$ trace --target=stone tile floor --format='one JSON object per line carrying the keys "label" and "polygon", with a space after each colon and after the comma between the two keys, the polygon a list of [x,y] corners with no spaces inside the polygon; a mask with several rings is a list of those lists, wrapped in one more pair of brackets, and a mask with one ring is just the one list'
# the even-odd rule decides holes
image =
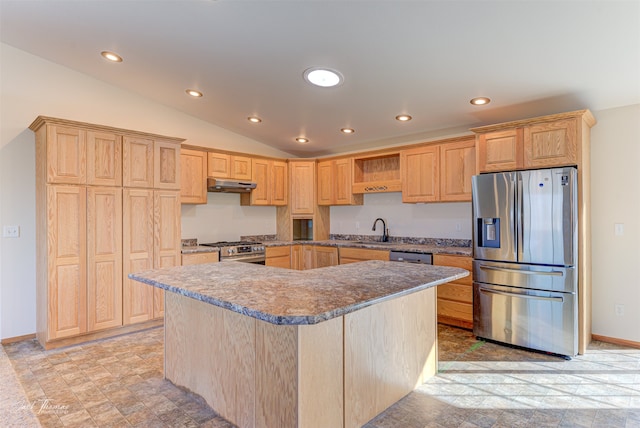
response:
{"label": "stone tile floor", "polygon": [[[439,374],[368,423],[366,428],[482,427],[640,427],[640,351],[594,341],[586,354],[569,361],[556,357],[479,341],[468,331],[439,325]],[[4,350],[22,387],[11,396],[9,383],[3,373],[0,399],[0,426],[36,426],[107,427],[229,427],[234,426],[215,414],[200,397],[178,388],[162,378],[163,328],[155,328],[147,331],[45,352],[35,340],[5,345]],[[30,409],[37,419],[24,415],[25,408]]]}

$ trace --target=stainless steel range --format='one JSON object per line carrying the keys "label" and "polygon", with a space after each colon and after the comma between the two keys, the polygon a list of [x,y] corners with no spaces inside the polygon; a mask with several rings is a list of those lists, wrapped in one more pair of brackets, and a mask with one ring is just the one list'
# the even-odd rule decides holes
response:
{"label": "stainless steel range", "polygon": [[232,242],[223,241],[219,242],[199,244],[204,246],[219,247],[220,249],[220,261],[237,261],[258,264],[265,264],[265,248],[263,244],[258,242],[242,241]]}

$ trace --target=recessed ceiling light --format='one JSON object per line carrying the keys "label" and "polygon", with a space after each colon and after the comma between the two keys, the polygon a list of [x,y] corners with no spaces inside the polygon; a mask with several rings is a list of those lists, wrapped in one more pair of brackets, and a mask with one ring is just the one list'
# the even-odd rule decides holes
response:
{"label": "recessed ceiling light", "polygon": [[247,118],[247,120],[253,123],[261,123],[262,121],[263,120],[258,117],[254,116],[251,116]]}
{"label": "recessed ceiling light", "polygon": [[309,142],[309,139],[308,139],[304,137],[298,137],[294,140],[297,142],[303,144],[305,144]]}
{"label": "recessed ceiling light", "polygon": [[355,130],[351,128],[341,128],[341,132],[345,134],[351,134],[355,133]]}
{"label": "recessed ceiling light", "polygon": [[303,75],[305,80],[310,83],[317,86],[324,87],[331,87],[339,85],[344,81],[343,76],[337,71],[326,68],[318,67],[306,69]]}
{"label": "recessed ceiling light", "polygon": [[477,106],[489,104],[491,100],[489,98],[485,97],[477,97],[472,99],[471,98],[470,103],[473,105],[479,105]]}
{"label": "recessed ceiling light", "polygon": [[406,122],[411,120],[412,118],[412,116],[408,115],[399,115],[395,117],[395,119],[402,122]]}
{"label": "recessed ceiling light", "polygon": [[112,62],[121,62],[123,61],[122,57],[121,57],[115,53],[108,51],[101,51],[101,56],[108,60]]}
{"label": "recessed ceiling light", "polygon": [[196,98],[203,97],[203,93],[193,89],[187,89],[185,92],[189,95]]}

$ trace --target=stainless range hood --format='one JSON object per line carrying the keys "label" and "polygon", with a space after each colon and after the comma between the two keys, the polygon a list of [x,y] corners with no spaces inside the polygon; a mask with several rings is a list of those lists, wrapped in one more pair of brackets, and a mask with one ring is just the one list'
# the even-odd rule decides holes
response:
{"label": "stainless range hood", "polygon": [[207,188],[208,192],[215,192],[238,193],[244,193],[249,192],[256,188],[256,183],[252,182],[232,180],[228,179],[208,178],[207,181]]}

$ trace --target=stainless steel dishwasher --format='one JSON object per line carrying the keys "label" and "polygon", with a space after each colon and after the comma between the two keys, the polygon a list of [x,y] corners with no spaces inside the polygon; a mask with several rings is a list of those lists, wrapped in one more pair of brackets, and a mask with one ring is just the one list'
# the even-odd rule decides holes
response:
{"label": "stainless steel dishwasher", "polygon": [[397,251],[390,251],[390,255],[389,260],[391,261],[409,263],[428,264],[433,265],[433,260],[431,253],[420,253]]}

